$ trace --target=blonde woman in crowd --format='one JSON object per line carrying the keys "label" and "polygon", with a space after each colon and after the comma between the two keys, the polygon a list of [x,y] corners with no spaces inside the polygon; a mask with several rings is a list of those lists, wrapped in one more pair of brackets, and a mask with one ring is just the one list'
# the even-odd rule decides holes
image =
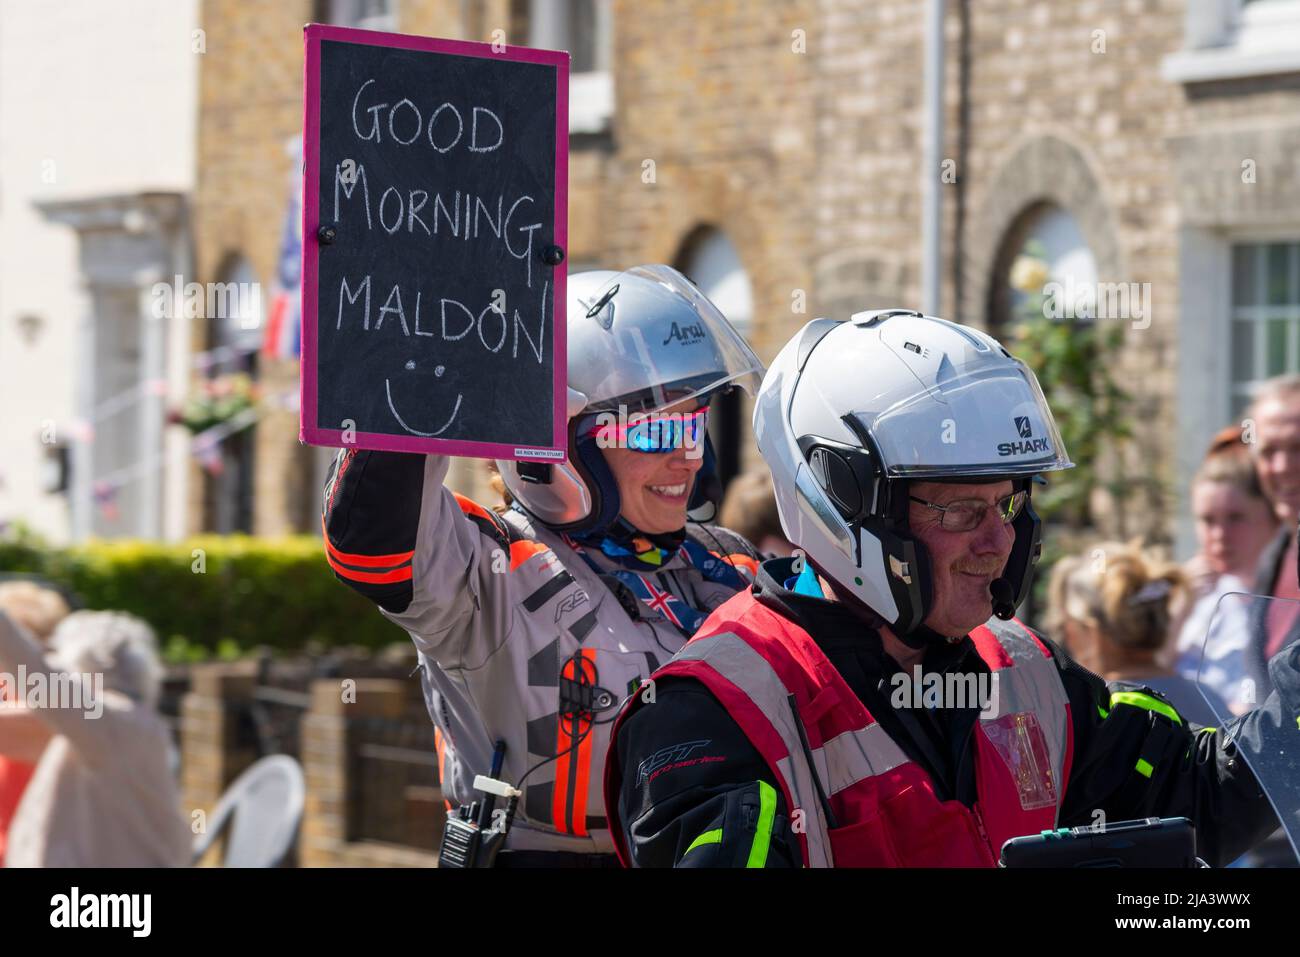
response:
{"label": "blonde woman in crowd", "polygon": [[[25,676],[26,693],[0,707],[0,754],[38,766],[19,803],[9,831],[7,866],[114,867],[188,865],[191,841],[168,762],[169,732],[155,709],[162,671],[152,630],[141,620],[125,613],[79,611],[60,622],[45,648],[6,614],[0,611],[0,672]],[[34,695],[33,675],[46,687],[43,695]]]}
{"label": "blonde woman in crowd", "polygon": [[1212,689],[1229,704],[1246,700],[1242,685],[1248,674],[1246,653],[1251,633],[1244,603],[1220,600],[1230,593],[1252,593],[1256,566],[1278,527],[1271,504],[1262,490],[1252,459],[1241,441],[1238,428],[1227,429],[1229,445],[1212,448],[1192,481],[1191,499],[1200,551],[1185,567],[1193,589],[1183,616],[1175,624],[1175,668],[1180,675]]}
{"label": "blonde woman in crowd", "polygon": [[[20,580],[0,583],[0,610],[6,613],[38,641],[45,642],[59,623],[70,611],[66,600],[56,591],[31,581]],[[8,840],[8,831],[19,802],[35,770],[35,762],[13,760],[0,753],[0,867],[4,864]],[[13,691],[0,680],[0,701],[8,700]]]}
{"label": "blonde woman in crowd", "polygon": [[1180,716],[1198,725],[1214,726],[1219,723],[1215,710],[1222,714],[1223,703],[1215,698],[1213,711],[1195,684],[1159,662],[1159,656],[1169,630],[1172,614],[1185,586],[1185,577],[1177,566],[1158,560],[1133,544],[1103,543],[1082,555],[1063,559],[1054,566],[1049,591],[1049,630],[1062,638],[1069,653],[1082,665],[1107,681],[1125,681],[1144,686],[1166,698]]}

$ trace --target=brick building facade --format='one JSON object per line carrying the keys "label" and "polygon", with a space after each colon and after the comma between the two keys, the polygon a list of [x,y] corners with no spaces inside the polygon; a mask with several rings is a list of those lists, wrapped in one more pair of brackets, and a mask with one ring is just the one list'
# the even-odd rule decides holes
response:
{"label": "brick building facade", "polygon": [[[199,281],[217,281],[241,258],[264,283],[275,269],[289,160],[283,147],[301,123],[301,24],[363,9],[397,31],[490,41],[497,29],[512,42],[564,34],[538,32],[542,22],[578,37],[580,23],[556,13],[602,9],[593,62],[612,91],[612,109],[571,136],[569,261],[575,268],[666,261],[695,274],[720,250],[738,259],[749,339],[764,360],[807,319],[890,305],[918,305],[920,296],[924,29],[924,0],[849,0],[573,3],[551,0],[332,3],[205,0],[195,235]],[[1190,544],[1179,498],[1209,435],[1239,412],[1252,380],[1300,365],[1300,186],[1291,149],[1300,138],[1300,66],[1260,38],[1288,33],[1290,0],[1223,0],[1188,10],[1184,0],[1094,0],[1049,4],[1018,0],[951,0],[945,26],[947,65],[943,190],[943,315],[1000,330],[1007,311],[1006,269],[1027,237],[1060,238],[1095,282],[1150,283],[1149,315],[1129,329],[1121,368],[1139,402],[1129,469],[1156,478],[1146,500],[1108,519],[1113,531]],[[296,411],[281,407],[258,423],[253,454],[250,527],[261,534],[315,527],[321,456],[296,444]],[[270,390],[293,390],[297,365],[265,362],[257,372]],[[481,465],[465,462],[452,481],[481,491]],[[192,509],[194,527],[210,523],[214,482]],[[1255,310],[1248,284],[1277,310]],[[743,440],[741,460],[756,461],[751,441]]]}

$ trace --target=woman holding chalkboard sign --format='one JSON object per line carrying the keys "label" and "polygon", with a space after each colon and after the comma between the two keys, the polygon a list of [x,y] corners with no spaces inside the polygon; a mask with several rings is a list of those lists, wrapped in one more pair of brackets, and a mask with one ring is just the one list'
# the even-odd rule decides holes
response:
{"label": "woman holding chalkboard sign", "polygon": [[752,580],[757,554],[746,540],[722,528],[688,521],[688,509],[705,510],[718,496],[707,429],[708,403],[720,392],[741,386],[753,395],[763,372],[759,360],[713,304],[680,273],[659,265],[571,275],[568,286],[569,456],[562,464],[497,463],[514,503],[500,515],[444,488],[446,457],[342,450],[325,487],[325,524],[328,559],[339,578],[376,602],[385,615],[409,631],[419,651],[426,699],[435,724],[444,796],[457,805],[483,799],[471,782],[502,762],[497,778],[523,791],[499,866],[616,866],[601,791],[610,726],[622,701],[631,694],[654,694],[640,683],[679,649],[711,611]]}

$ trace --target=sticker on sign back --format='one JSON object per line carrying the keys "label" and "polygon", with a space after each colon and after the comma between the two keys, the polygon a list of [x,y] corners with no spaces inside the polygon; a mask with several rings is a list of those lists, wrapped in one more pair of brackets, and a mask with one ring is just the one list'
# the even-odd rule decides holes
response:
{"label": "sticker on sign back", "polygon": [[554,449],[544,449],[514,448],[514,455],[520,459],[534,459],[563,460],[566,454],[564,450]]}

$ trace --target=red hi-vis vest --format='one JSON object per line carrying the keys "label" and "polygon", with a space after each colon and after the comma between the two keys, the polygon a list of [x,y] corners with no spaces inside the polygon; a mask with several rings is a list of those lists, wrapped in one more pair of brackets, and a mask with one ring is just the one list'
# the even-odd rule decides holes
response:
{"label": "red hi-vis vest", "polygon": [[[973,731],[977,798],[973,811],[957,800],[939,801],[929,774],[909,759],[876,721],[807,632],[756,600],[748,589],[721,606],[675,658],[654,673],[655,680],[679,675],[700,681],[719,700],[765,760],[791,812],[805,867],[930,867],[994,866],[1005,840],[1055,827],[1071,765],[1072,730],[1068,697],[1047,648],[1020,623],[994,620],[970,633],[977,651],[996,677],[990,702]],[[607,761],[606,802],[618,853],[625,866],[630,862],[618,809],[620,785],[617,759]],[[814,780],[815,773],[838,826],[829,828]],[[635,694],[619,719],[619,725],[644,701]],[[806,751],[796,722],[801,720],[807,739]]]}

